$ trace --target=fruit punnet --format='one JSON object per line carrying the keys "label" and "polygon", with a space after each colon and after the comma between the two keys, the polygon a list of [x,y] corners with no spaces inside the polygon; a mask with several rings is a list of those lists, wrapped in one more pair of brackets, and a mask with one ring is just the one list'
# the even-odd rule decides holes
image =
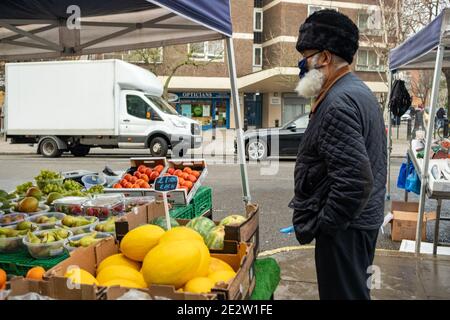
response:
{"label": "fruit punnet", "polygon": [[171,285],[175,286],[177,289],[182,287],[190,280],[197,277],[206,275],[210,259],[209,252],[203,242],[196,240],[185,240],[183,241],[168,241],[162,242],[150,251],[145,257],[141,271],[146,282],[150,284]]}
{"label": "fruit punnet", "polygon": [[192,219],[186,226],[196,231],[201,234],[205,240],[207,236],[211,230],[213,228],[216,226],[214,222],[210,219],[206,217],[199,217]]}
{"label": "fruit punnet", "polygon": [[209,249],[214,249],[219,250],[223,249],[224,245],[225,230],[225,226],[218,226],[211,229],[206,238],[205,242]]}
{"label": "fruit punnet", "polygon": [[147,224],[136,228],[130,231],[125,235],[120,244],[120,248],[122,253],[127,257],[135,261],[143,261],[146,255],[151,249],[157,245],[163,235],[165,231],[161,227],[154,225]]}

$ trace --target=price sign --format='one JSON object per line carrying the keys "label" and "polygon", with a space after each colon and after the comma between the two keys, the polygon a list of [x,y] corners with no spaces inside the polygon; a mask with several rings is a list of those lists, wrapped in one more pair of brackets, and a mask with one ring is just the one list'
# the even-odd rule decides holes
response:
{"label": "price sign", "polygon": [[171,191],[177,189],[178,183],[178,177],[176,176],[162,176],[164,177],[160,177],[155,180],[154,187],[155,191],[159,192],[162,194],[163,198],[167,228],[169,231],[171,228],[170,215],[169,210],[167,196],[168,191]]}
{"label": "price sign", "polygon": [[154,184],[154,188],[156,191],[160,191],[164,192],[171,191],[177,189],[178,183],[178,177],[176,176],[164,176],[156,179]]}

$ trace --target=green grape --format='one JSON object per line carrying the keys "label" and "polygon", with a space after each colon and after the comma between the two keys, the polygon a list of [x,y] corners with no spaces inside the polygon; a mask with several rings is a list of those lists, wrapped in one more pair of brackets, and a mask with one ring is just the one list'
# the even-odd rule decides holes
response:
{"label": "green grape", "polygon": [[104,193],[104,187],[101,185],[95,185],[97,186],[93,186],[88,190],[87,191],[88,193],[93,194],[97,194]]}
{"label": "green grape", "polygon": [[64,182],[64,189],[68,191],[78,191],[83,189],[83,186],[77,182],[73,180],[67,180],[65,181]]}
{"label": "green grape", "polygon": [[40,181],[57,179],[61,179],[63,177],[58,173],[53,171],[47,170],[41,170],[39,175],[35,177],[35,180]]}
{"label": "green grape", "polygon": [[24,183],[16,187],[16,193],[19,194],[25,194],[29,188],[30,188],[34,185],[33,184],[32,182],[27,182],[25,183]]}

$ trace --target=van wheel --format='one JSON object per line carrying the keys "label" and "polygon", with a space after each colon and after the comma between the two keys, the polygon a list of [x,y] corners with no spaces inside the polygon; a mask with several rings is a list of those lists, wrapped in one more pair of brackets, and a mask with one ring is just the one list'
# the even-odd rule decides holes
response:
{"label": "van wheel", "polygon": [[153,157],[164,157],[167,155],[169,147],[167,142],[164,138],[160,137],[154,137],[150,142],[149,146],[150,152]]}
{"label": "van wheel", "polygon": [[56,141],[50,138],[46,138],[41,142],[40,147],[40,154],[41,154],[45,157],[51,158],[55,158],[61,156],[62,152],[58,147]]}
{"label": "van wheel", "polygon": [[79,145],[75,147],[70,149],[70,153],[71,152],[73,156],[78,157],[83,157],[90,153],[90,147],[85,145]]}

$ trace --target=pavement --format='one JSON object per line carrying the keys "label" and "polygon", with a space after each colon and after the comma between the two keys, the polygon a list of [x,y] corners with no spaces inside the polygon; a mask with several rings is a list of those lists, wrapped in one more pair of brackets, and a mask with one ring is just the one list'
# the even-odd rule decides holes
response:
{"label": "pavement", "polygon": [[[422,255],[416,258],[414,254],[402,253],[395,251],[378,249],[375,256],[372,278],[372,285],[371,296],[373,300],[450,300],[450,256],[440,256]],[[315,300],[319,299],[314,260],[314,248],[310,246],[302,246],[282,249],[261,253],[259,257],[272,257],[279,263],[281,271],[281,281],[274,295],[274,300]]]}

